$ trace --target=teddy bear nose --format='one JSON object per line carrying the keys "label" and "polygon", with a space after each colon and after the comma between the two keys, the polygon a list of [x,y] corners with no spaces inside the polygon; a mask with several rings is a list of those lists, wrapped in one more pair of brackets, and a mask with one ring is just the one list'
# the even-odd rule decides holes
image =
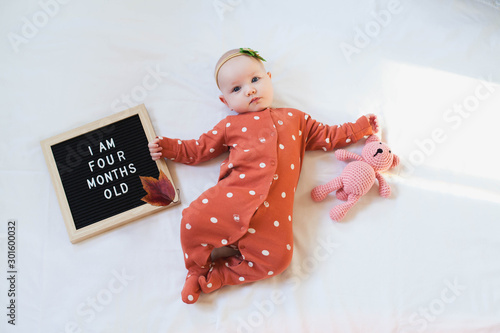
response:
{"label": "teddy bear nose", "polygon": [[372,157],[375,157],[377,154],[382,153],[383,153],[383,150],[380,148],[378,148],[376,154]]}

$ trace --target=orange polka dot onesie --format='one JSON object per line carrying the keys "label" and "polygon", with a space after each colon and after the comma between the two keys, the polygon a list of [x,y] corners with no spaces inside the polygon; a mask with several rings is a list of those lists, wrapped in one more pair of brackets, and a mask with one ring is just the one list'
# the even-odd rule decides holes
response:
{"label": "orange polka dot onesie", "polygon": [[[213,158],[227,151],[230,155],[222,164],[218,183],[203,193],[184,210],[181,225],[181,241],[188,273],[182,293],[182,300],[187,303],[195,303],[201,291],[208,293],[227,285],[233,285],[261,280],[278,274],[285,270],[291,261],[293,248],[292,215],[295,189],[299,178],[303,155],[306,150],[332,150],[357,141],[364,136],[372,134],[372,128],[365,116],[352,123],[336,126],[322,125],[300,110],[285,108],[269,108],[262,111],[245,113],[227,117],[197,140],[179,140],[159,137],[163,157],[179,162],[193,165]],[[241,255],[211,260],[212,249],[228,245],[240,251]]]}

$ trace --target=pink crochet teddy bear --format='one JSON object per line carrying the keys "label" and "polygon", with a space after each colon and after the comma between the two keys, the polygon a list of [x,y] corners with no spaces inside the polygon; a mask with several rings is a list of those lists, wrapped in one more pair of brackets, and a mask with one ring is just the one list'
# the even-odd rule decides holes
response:
{"label": "pink crochet teddy bear", "polygon": [[312,190],[311,195],[314,201],[322,201],[331,192],[336,191],[337,198],[346,202],[336,206],[330,211],[330,217],[336,221],[340,221],[362,196],[368,192],[373,185],[376,177],[379,183],[379,194],[386,198],[390,196],[391,192],[391,188],[380,173],[399,165],[399,159],[397,155],[393,154],[388,146],[384,143],[375,135],[371,135],[367,140],[361,156],[343,149],[336,150],[335,155],[338,160],[344,161],[350,159],[357,160],[346,165],[341,175],[324,185],[317,186]]}

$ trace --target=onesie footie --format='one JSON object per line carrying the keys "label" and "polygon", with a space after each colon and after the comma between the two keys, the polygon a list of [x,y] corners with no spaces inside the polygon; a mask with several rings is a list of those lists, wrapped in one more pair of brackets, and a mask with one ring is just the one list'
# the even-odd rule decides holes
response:
{"label": "onesie footie", "polygon": [[[230,152],[222,163],[218,183],[204,192],[184,210],[181,225],[181,241],[186,268],[192,275],[187,278],[182,294],[183,301],[190,304],[195,303],[201,292],[211,292],[224,286],[253,282],[277,275],[286,269],[291,260],[293,247],[292,221],[294,197],[305,150],[329,151],[351,144],[372,133],[372,127],[367,117],[362,115],[355,123],[330,126],[318,122],[302,111],[289,108],[268,108],[261,111],[243,113],[226,117],[213,128],[195,140],[185,140],[161,137],[159,143],[163,157],[177,162],[194,165],[207,161],[221,154]],[[236,245],[242,256],[216,260],[209,272],[210,256],[212,249]],[[338,192],[339,197],[344,198],[343,192]]]}

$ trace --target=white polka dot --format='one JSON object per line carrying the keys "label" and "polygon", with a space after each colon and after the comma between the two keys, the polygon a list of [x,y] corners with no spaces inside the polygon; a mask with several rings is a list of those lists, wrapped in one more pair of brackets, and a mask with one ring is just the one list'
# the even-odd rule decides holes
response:
{"label": "white polka dot", "polygon": [[300,129],[299,131],[299,136],[303,135],[302,134],[302,131]]}
{"label": "white polka dot", "polygon": [[291,250],[291,245],[289,244],[286,245],[287,250]]}
{"label": "white polka dot", "polygon": [[351,142],[351,139],[347,139],[346,142],[347,143]]}
{"label": "white polka dot", "polygon": [[195,141],[196,145],[199,145],[199,142],[197,141]]}
{"label": "white polka dot", "polygon": [[263,202],[265,203],[263,203],[266,208],[270,207],[269,206],[269,202],[265,201]]}
{"label": "white polka dot", "polygon": [[322,147],[322,148],[326,153],[327,149],[326,147]]}
{"label": "white polka dot", "polygon": [[215,149],[214,148],[210,148],[209,152],[210,150],[210,153],[214,153],[215,151]]}
{"label": "white polka dot", "polygon": [[248,262],[248,266],[251,267],[253,267],[253,262]]}
{"label": "white polka dot", "polygon": [[255,121],[256,120],[259,120],[261,118],[258,116],[254,116]]}
{"label": "white polka dot", "polygon": [[326,138],[325,141],[326,143],[330,143],[330,139],[328,138]]}
{"label": "white polka dot", "polygon": [[289,117],[290,116],[293,116],[292,112],[288,112]]}
{"label": "white polka dot", "polygon": [[244,126],[241,130],[243,131],[241,132],[246,132],[247,130],[246,126],[245,128]]}
{"label": "white polka dot", "polygon": [[273,177],[274,180],[278,180],[279,177],[278,174],[275,174]]}
{"label": "white polka dot", "polygon": [[239,277],[239,281],[243,281],[241,282],[245,281],[245,278],[244,277]]}
{"label": "white polka dot", "polygon": [[292,139],[295,140],[296,140],[296,139],[295,135],[292,135]]}
{"label": "white polka dot", "polygon": [[231,124],[232,123],[228,123],[227,122],[226,127],[229,127]]}
{"label": "white polka dot", "polygon": [[262,143],[263,143],[267,140],[263,137],[262,137],[258,139],[260,140],[259,141]]}
{"label": "white polka dot", "polygon": [[181,145],[182,143],[182,141],[180,140],[178,140],[178,144]]}
{"label": "white polka dot", "polygon": [[191,229],[191,226],[188,222],[185,227],[187,228],[185,229],[189,229],[187,230]]}
{"label": "white polka dot", "polygon": [[294,164],[291,164],[291,168],[293,171],[295,167]]}
{"label": "white polka dot", "polygon": [[193,301],[194,299],[195,298],[191,295],[188,295],[188,299],[189,301]]}
{"label": "white polka dot", "polygon": [[290,221],[292,221],[292,218],[290,214],[288,217],[289,222]]}
{"label": "white polka dot", "polygon": [[211,132],[215,135],[218,133],[216,132],[218,131],[214,130]]}
{"label": "white polka dot", "polygon": [[225,239],[222,239],[221,242],[224,246],[225,245],[229,242]]}
{"label": "white polka dot", "polygon": [[236,147],[237,146],[236,142],[234,145],[233,143],[233,147]]}
{"label": "white polka dot", "polygon": [[185,258],[187,259],[188,258],[188,254],[186,252],[185,254]]}
{"label": "white polka dot", "polygon": [[260,168],[264,168],[266,165],[266,164],[262,162],[259,164]]}
{"label": "white polka dot", "polygon": [[231,163],[229,163],[228,166],[228,168],[231,168],[229,169],[233,168],[233,164]]}
{"label": "white polka dot", "polygon": [[257,193],[255,191],[251,190],[249,192],[250,195],[254,195]]}
{"label": "white polka dot", "polygon": [[270,254],[268,250],[263,250],[262,253],[264,256],[268,256]]}
{"label": "white polka dot", "polygon": [[228,267],[229,267],[229,263],[227,262],[225,262],[225,266]]}
{"label": "white polka dot", "polygon": [[281,125],[283,125],[283,121],[282,120],[278,120],[278,124]]}
{"label": "white polka dot", "polygon": [[309,115],[306,114],[305,117],[306,121],[309,117]]}
{"label": "white polka dot", "polygon": [[234,214],[233,217],[233,218],[235,222],[239,222],[240,220],[240,216],[238,214]]}
{"label": "white polka dot", "polygon": [[284,192],[283,191],[281,195],[283,199],[284,198],[286,197],[286,193]]}
{"label": "white polka dot", "polygon": [[279,226],[279,222],[278,221],[274,221],[274,226],[277,227]]}
{"label": "white polka dot", "polygon": [[268,275],[272,275],[275,273],[272,271],[270,271],[269,270]]}
{"label": "white polka dot", "polygon": [[241,174],[238,176],[242,179],[244,179],[246,175],[245,174]]}
{"label": "white polka dot", "polygon": [[210,220],[212,223],[217,223],[218,222],[217,218],[213,217],[211,217]]}
{"label": "white polka dot", "polygon": [[245,149],[244,152],[249,152],[250,150],[249,149]]}
{"label": "white polka dot", "polygon": [[201,243],[201,246],[205,247],[209,244],[206,243]]}
{"label": "white polka dot", "polygon": [[225,195],[229,198],[232,198],[233,197],[233,193],[229,192]]}
{"label": "white polka dot", "polygon": [[283,144],[279,144],[279,148],[283,150],[285,148]]}
{"label": "white polka dot", "polygon": [[207,204],[208,202],[208,198],[207,200],[206,198],[202,200],[203,205],[204,204]]}
{"label": "white polka dot", "polygon": [[252,228],[248,228],[248,232],[252,234],[253,234],[257,231],[256,230]]}
{"label": "white polka dot", "polygon": [[212,286],[212,283],[208,283],[207,286],[208,288],[212,288],[213,284]]}

